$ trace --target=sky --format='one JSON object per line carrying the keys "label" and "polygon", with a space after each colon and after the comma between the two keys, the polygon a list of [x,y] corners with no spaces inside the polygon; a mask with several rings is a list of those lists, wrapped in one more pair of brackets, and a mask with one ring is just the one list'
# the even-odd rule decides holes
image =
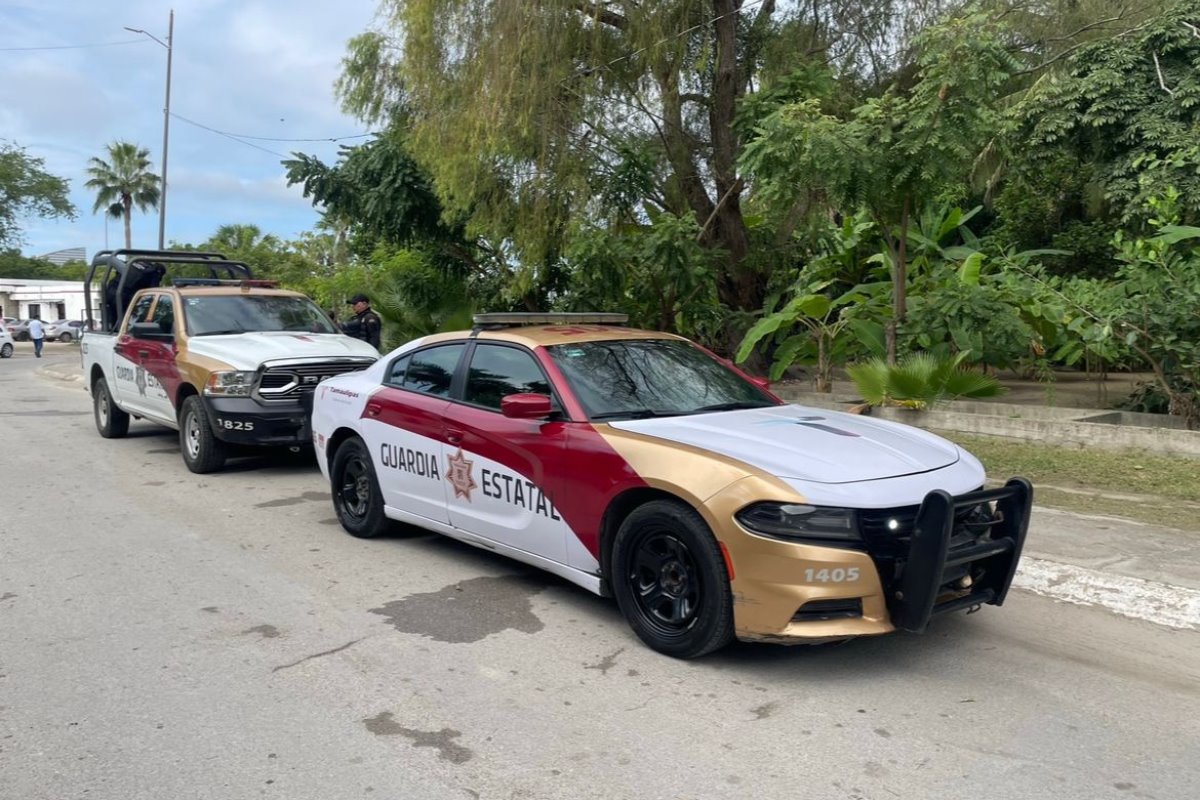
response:
{"label": "sky", "polygon": [[[30,155],[45,159],[45,170],[67,180],[78,215],[74,221],[23,219],[21,252],[34,256],[69,247],[85,247],[90,256],[107,246],[123,247],[122,222],[91,211],[96,197],[84,187],[87,162],[115,140],[128,140],[148,149],[155,174],[161,174],[166,49],[144,36],[125,31],[124,26],[143,29],[166,42],[169,10],[175,10],[171,100],[167,173],[166,240],[193,243],[204,241],[223,223],[251,223],[286,240],[314,227],[319,216],[297,187],[287,187],[281,158],[296,150],[316,155],[329,163],[336,158],[338,143],[252,140],[253,147],[184,122],[180,117],[230,134],[283,139],[327,139],[366,133],[369,128],[340,111],[333,89],[347,40],[375,24],[376,0],[130,0],[101,4],[91,0],[5,0],[0,6],[0,138],[23,146]],[[157,247],[158,213],[133,212],[133,247]],[[67,46],[122,43],[98,48]]]}

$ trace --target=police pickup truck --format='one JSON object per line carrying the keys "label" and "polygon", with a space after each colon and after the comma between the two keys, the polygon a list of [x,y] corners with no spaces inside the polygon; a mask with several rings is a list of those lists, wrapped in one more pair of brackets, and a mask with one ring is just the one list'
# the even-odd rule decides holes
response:
{"label": "police pickup truck", "polygon": [[90,310],[92,292],[99,292],[101,319],[81,340],[83,376],[93,399],[95,423],[101,436],[114,439],[126,435],[132,416],[178,430],[183,461],[193,473],[219,471],[235,445],[299,447],[311,444],[310,418],[313,389],[325,378],[370,367],[380,355],[370,344],[342,335],[316,304],[300,293],[278,289],[274,282],[254,280],[248,266],[215,253],[131,250],[103,251],[94,257],[85,286]]}

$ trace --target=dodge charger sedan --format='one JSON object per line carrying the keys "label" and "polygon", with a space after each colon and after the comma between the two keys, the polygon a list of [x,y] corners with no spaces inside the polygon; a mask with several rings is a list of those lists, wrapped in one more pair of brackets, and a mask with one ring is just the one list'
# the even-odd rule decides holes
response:
{"label": "dodge charger sedan", "polygon": [[313,400],[312,435],[339,521],[354,536],[372,538],[396,520],[423,527],[547,570],[600,595],[613,596],[635,634],[656,651],[686,659],[712,652],[735,639],[809,644],[902,630],[922,632],[935,614],[1004,603],[1023,545],[1033,490],[1022,478],[987,491],[980,461],[950,442],[917,429],[872,418],[786,404],[754,379],[681,336],[626,328],[623,315],[479,315],[471,331],[435,335],[409,342],[364,371],[321,382]]}

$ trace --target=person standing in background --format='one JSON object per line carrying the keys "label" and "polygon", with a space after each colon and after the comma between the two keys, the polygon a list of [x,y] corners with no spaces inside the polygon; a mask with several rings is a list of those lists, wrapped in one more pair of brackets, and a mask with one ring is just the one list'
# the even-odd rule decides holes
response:
{"label": "person standing in background", "polygon": [[44,327],[39,319],[34,318],[29,322],[28,333],[34,345],[36,358],[41,358],[45,334]]}
{"label": "person standing in background", "polygon": [[342,326],[343,332],[350,336],[367,342],[378,350],[381,345],[381,331],[382,323],[380,318],[371,308],[369,299],[363,294],[356,294],[347,301],[352,307],[356,315]]}

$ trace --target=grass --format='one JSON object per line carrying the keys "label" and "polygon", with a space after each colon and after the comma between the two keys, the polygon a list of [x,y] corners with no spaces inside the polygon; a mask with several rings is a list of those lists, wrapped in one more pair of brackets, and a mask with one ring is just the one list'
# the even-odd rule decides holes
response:
{"label": "grass", "polygon": [[1121,517],[1170,527],[1200,531],[1200,460],[1135,451],[1087,450],[939,431],[942,435],[958,443],[981,460],[991,478],[1001,480],[1011,476],[1023,476],[1035,485],[1035,504],[1078,512]]}

